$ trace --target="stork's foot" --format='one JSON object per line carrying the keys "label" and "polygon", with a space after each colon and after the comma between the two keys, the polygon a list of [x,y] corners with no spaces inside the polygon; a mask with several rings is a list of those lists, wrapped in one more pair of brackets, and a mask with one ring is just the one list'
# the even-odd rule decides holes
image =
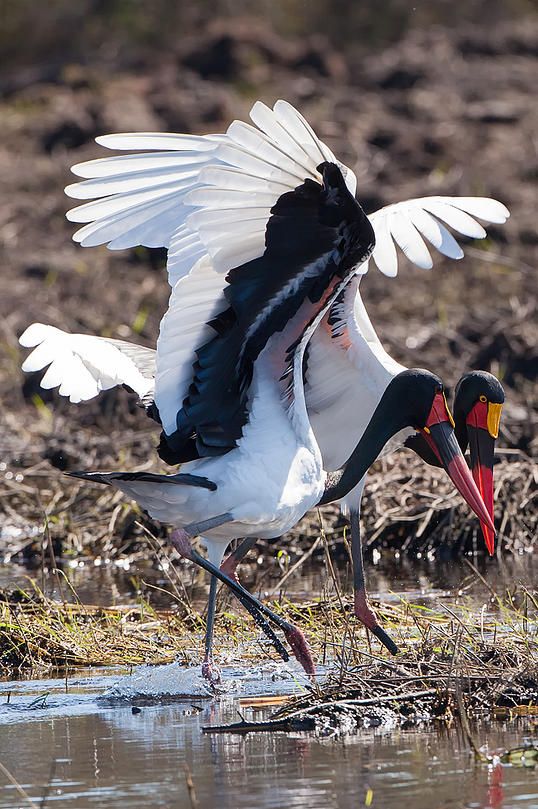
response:
{"label": "stork's foot", "polygon": [[210,686],[214,692],[217,692],[222,683],[220,670],[218,667],[210,657],[206,657],[202,664],[202,677],[207,680]]}
{"label": "stork's foot", "polygon": [[378,639],[387,649],[391,654],[396,655],[399,651],[397,646],[384,629],[378,624],[377,619],[368,602],[365,589],[363,588],[359,590],[355,590],[354,609],[354,614]]}
{"label": "stork's foot", "polygon": [[309,646],[304,635],[300,629],[291,624],[287,624],[282,627],[285,636],[297,660],[303,667],[305,671],[309,676],[314,677],[316,673],[315,666]]}

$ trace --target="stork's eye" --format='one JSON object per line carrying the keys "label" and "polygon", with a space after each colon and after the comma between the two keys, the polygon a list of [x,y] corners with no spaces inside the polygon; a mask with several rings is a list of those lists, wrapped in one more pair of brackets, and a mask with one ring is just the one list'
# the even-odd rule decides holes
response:
{"label": "stork's eye", "polygon": [[484,395],[480,395],[479,400],[482,402],[487,402],[487,397]]}

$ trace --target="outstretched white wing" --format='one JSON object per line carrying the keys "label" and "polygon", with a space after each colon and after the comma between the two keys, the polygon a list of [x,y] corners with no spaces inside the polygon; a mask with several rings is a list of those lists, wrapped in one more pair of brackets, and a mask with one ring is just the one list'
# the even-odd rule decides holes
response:
{"label": "outstretched white wing", "polygon": [[509,212],[503,204],[493,199],[477,197],[451,197],[433,196],[408,200],[387,206],[370,215],[376,238],[376,245],[372,257],[378,268],[387,276],[396,276],[398,269],[397,244],[411,262],[424,269],[429,269],[434,265],[425,241],[430,243],[442,254],[454,259],[461,259],[465,254],[443,222],[457,232],[468,237],[480,239],[486,237],[486,232],[475,217],[491,223],[504,223],[509,216]]}
{"label": "outstretched white wing", "polygon": [[27,372],[38,371],[49,366],[40,384],[45,389],[59,387],[60,395],[68,397],[72,403],[77,403],[94,398],[102,391],[121,385],[126,385],[136,392],[143,403],[153,396],[155,351],[119,340],[79,334],[70,334],[52,326],[34,322],[20,337],[20,344],[34,349],[23,363],[22,369]]}
{"label": "outstretched white wing", "polygon": [[[168,273],[172,291],[169,310],[162,323],[158,346],[155,398],[166,433],[174,430],[178,407],[186,396],[196,350],[212,334],[206,322],[227,307],[223,294],[226,272],[264,254],[266,229],[272,208],[281,196],[308,180],[322,181],[317,168],[323,161],[338,162],[330,150],[321,142],[299,112],[285,101],[277,101],[272,109],[257,101],[250,113],[254,126],[235,120],[224,135],[201,136],[153,134],[104,136],[97,141],[112,149],[150,149],[155,151],[94,161],[75,166],[73,172],[86,179],[65,189],[69,196],[90,201],[68,212],[69,220],[87,224],[74,235],[84,247],[106,243],[112,250],[139,244],[168,247]],[[357,180],[350,170],[341,165],[349,190],[354,194]]]}
{"label": "outstretched white wing", "polygon": [[[168,247],[168,273],[172,291],[169,310],[162,323],[158,346],[156,381],[156,400],[166,433],[174,430],[178,406],[186,395],[196,351],[212,334],[207,322],[226,308],[224,294],[226,272],[264,254],[266,229],[271,210],[279,198],[308,179],[320,182],[317,166],[324,161],[336,162],[341,168],[350,191],[355,194],[356,178],[350,170],[340,164],[327,146],[320,141],[300,113],[284,101],[277,101],[272,110],[258,101],[250,112],[254,126],[235,120],[225,134],[204,136],[153,134],[108,135],[97,141],[111,149],[152,151],[81,163],[72,170],[86,179],[67,188],[68,195],[90,201],[69,212],[68,219],[86,224],[74,237],[84,246],[107,243],[112,250],[139,244]],[[500,202],[479,198],[432,197],[412,200],[383,208],[370,216],[377,240],[373,258],[380,271],[389,276],[396,275],[398,263],[396,243],[417,266],[432,267],[432,260],[425,242],[430,242],[443,254],[459,259],[464,253],[443,223],[465,235],[481,239],[486,233],[473,216],[491,222],[504,222],[509,213]]]}
{"label": "outstretched white wing", "polygon": [[[281,194],[293,189],[309,178],[320,181],[316,166],[325,160],[337,162],[331,151],[317,137],[300,113],[284,101],[277,101],[272,110],[258,101],[249,113],[256,127],[235,120],[224,135],[199,136],[153,133],[107,135],[96,139],[99,144],[115,150],[152,150],[136,154],[95,160],[75,165],[72,171],[85,180],[68,186],[64,191],[73,198],[91,201],[70,210],[66,216],[70,221],[87,224],[75,233],[74,239],[84,246],[106,244],[113,250],[140,245],[169,248],[168,270],[171,285],[184,274],[188,273],[205,252],[209,253],[218,271],[223,272],[263,253],[265,228],[272,206]],[[350,190],[355,193],[356,179],[351,170],[341,166]]]}

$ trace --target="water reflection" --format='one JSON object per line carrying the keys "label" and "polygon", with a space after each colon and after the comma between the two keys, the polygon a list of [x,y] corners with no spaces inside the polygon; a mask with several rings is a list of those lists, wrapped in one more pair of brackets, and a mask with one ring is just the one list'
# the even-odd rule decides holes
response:
{"label": "water reflection", "polygon": [[[385,553],[375,565],[370,561],[367,571],[370,594],[385,600],[396,599],[403,595],[409,599],[427,602],[432,599],[465,595],[479,600],[488,599],[490,589],[500,594],[521,584],[533,590],[538,572],[535,556],[527,554],[490,560],[480,557],[468,559],[485,581],[462,559],[444,560],[402,557]],[[163,572],[148,562],[129,565],[103,564],[98,566],[81,562],[65,566],[63,572],[83,603],[101,605],[132,604],[141,596],[156,607],[171,607],[184,592],[197,605],[203,606],[207,591],[207,578],[204,573],[188,568]],[[246,565],[242,570],[241,578],[245,585],[255,591],[278,597],[282,595],[298,600],[321,597],[331,589],[331,579],[326,575],[323,561],[311,562],[302,566],[294,575],[289,577],[284,588],[278,589],[280,571],[277,562],[264,560],[264,566]],[[50,572],[32,570],[20,565],[0,565],[0,588],[28,587],[28,577],[33,578],[49,597],[69,600],[73,597],[62,578]],[[352,581],[348,561],[338,556],[334,563],[339,584],[344,592],[351,592]],[[176,586],[176,595],[172,591],[171,578]]]}
{"label": "water reflection", "polygon": [[[471,807],[502,809],[538,807],[536,772],[507,767],[491,769],[472,764],[466,742],[457,730],[442,728],[432,732],[365,730],[358,735],[334,742],[303,734],[251,734],[246,737],[202,734],[202,726],[237,719],[237,704],[231,700],[205,703],[200,712],[187,703],[146,707],[134,715],[129,705],[104,709],[96,702],[84,704],[80,713],[63,715],[58,705],[49,717],[1,728],[0,759],[32,799],[39,801],[50,779],[48,802],[70,809],[85,807],[189,807],[184,765],[190,770],[201,809],[237,809],[299,807],[314,809],[354,809],[364,805],[369,790],[373,807],[412,806],[416,809]],[[493,748],[521,742],[521,726],[504,727],[500,724],[478,727],[477,734]],[[5,782],[0,794],[1,809],[22,805],[13,787]]]}

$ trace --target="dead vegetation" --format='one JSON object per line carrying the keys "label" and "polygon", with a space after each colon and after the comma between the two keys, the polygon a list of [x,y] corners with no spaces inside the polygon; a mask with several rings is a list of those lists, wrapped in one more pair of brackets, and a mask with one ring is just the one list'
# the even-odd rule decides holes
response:
{"label": "dead vegetation", "polygon": [[[441,718],[448,721],[455,715],[504,717],[532,715],[538,700],[538,601],[535,593],[518,586],[501,596],[493,592],[481,606],[464,598],[442,600],[430,607],[404,600],[376,606],[381,620],[401,650],[392,658],[353,620],[351,602],[338,590],[331,599],[296,604],[284,599],[273,606],[303,629],[313,649],[318,664],[332,663],[332,672],[326,682],[314,684],[300,696],[290,699],[272,718],[313,717],[326,733],[339,733],[342,728],[394,722],[406,724]],[[0,599],[0,672],[5,675],[36,674],[52,670],[68,671],[80,667],[121,664],[166,663],[176,660],[196,665],[204,623],[178,593],[174,609],[156,610],[144,601],[132,606],[105,608],[81,604],[68,586],[63,602],[46,598],[35,583],[27,589],[3,593]],[[238,656],[249,664],[272,656],[270,647],[261,643],[249,619],[221,612],[217,624],[217,656],[223,663]]]}
{"label": "dead vegetation", "polygon": [[[286,88],[286,97],[299,106],[330,145],[359,175],[359,193],[368,211],[398,199],[427,194],[492,194],[507,204],[513,212],[506,226],[489,228],[489,239],[466,246],[466,259],[458,264],[435,256],[435,269],[427,275],[402,264],[400,278],[391,282],[372,270],[360,287],[381,338],[395,358],[412,367],[427,367],[441,374],[449,388],[469,368],[484,368],[498,375],[507,389],[497,470],[497,517],[502,552],[531,548],[536,534],[536,470],[531,461],[535,448],[536,246],[533,209],[536,168],[527,155],[536,130],[535,80],[536,20],[529,19],[498,24],[488,39],[480,28],[414,30],[392,47],[371,53],[351,49],[344,55],[321,38],[310,44],[300,40],[260,37],[260,26],[246,20],[237,26],[218,20],[210,31],[200,28],[171,51],[133,67],[119,52],[112,72],[99,63],[71,64],[56,72],[37,68],[25,82],[0,88],[0,112],[4,121],[0,166],[3,193],[0,208],[0,408],[0,551],[4,559],[36,563],[43,559],[42,538],[51,540],[57,559],[100,557],[142,559],[149,552],[140,521],[159,537],[164,534],[118,494],[65,480],[60,471],[96,468],[158,469],[154,450],[158,435],[124,391],[111,392],[77,407],[40,388],[38,377],[20,372],[23,355],[16,338],[31,321],[45,321],[69,330],[107,335],[154,345],[168,296],[163,251],[83,249],[71,242],[73,227],[63,218],[68,205],[63,193],[71,164],[102,155],[92,139],[101,132],[142,130],[219,131],[234,117],[244,117],[255,97],[271,101]],[[410,453],[402,453],[371,473],[364,503],[364,528],[369,547],[388,546],[403,552],[428,552],[449,542],[456,553],[479,546],[475,522],[458,503],[440,473],[422,466]],[[317,517],[311,514],[283,544],[299,556],[318,532]],[[342,547],[343,525],[331,510],[326,512],[327,533]]]}
{"label": "dead vegetation", "polygon": [[339,666],[326,683],[311,690],[308,694],[290,699],[272,718],[313,717],[325,733],[339,733],[343,730],[392,722],[405,726],[438,719],[449,721],[455,716],[505,718],[536,715],[538,695],[538,632],[536,623],[538,603],[534,594],[523,588],[503,599],[496,595],[481,610],[441,603],[431,608],[403,602],[395,607],[381,609],[385,625],[402,649],[397,658],[389,658],[366,646],[353,627],[348,624],[342,636],[324,641],[336,657]]}
{"label": "dead vegetation", "polygon": [[[31,674],[37,676],[51,670],[67,672],[79,667],[120,665],[163,664],[178,660],[186,664],[197,662],[204,621],[179,597],[174,608],[156,610],[144,601],[126,606],[107,607],[82,604],[65,580],[65,600],[59,601],[47,598],[33,580],[25,590],[19,589],[0,593],[0,676]],[[239,640],[238,631],[244,643],[253,637],[253,632],[241,617],[226,614],[220,618],[219,638],[226,639],[227,648],[231,649]]]}

